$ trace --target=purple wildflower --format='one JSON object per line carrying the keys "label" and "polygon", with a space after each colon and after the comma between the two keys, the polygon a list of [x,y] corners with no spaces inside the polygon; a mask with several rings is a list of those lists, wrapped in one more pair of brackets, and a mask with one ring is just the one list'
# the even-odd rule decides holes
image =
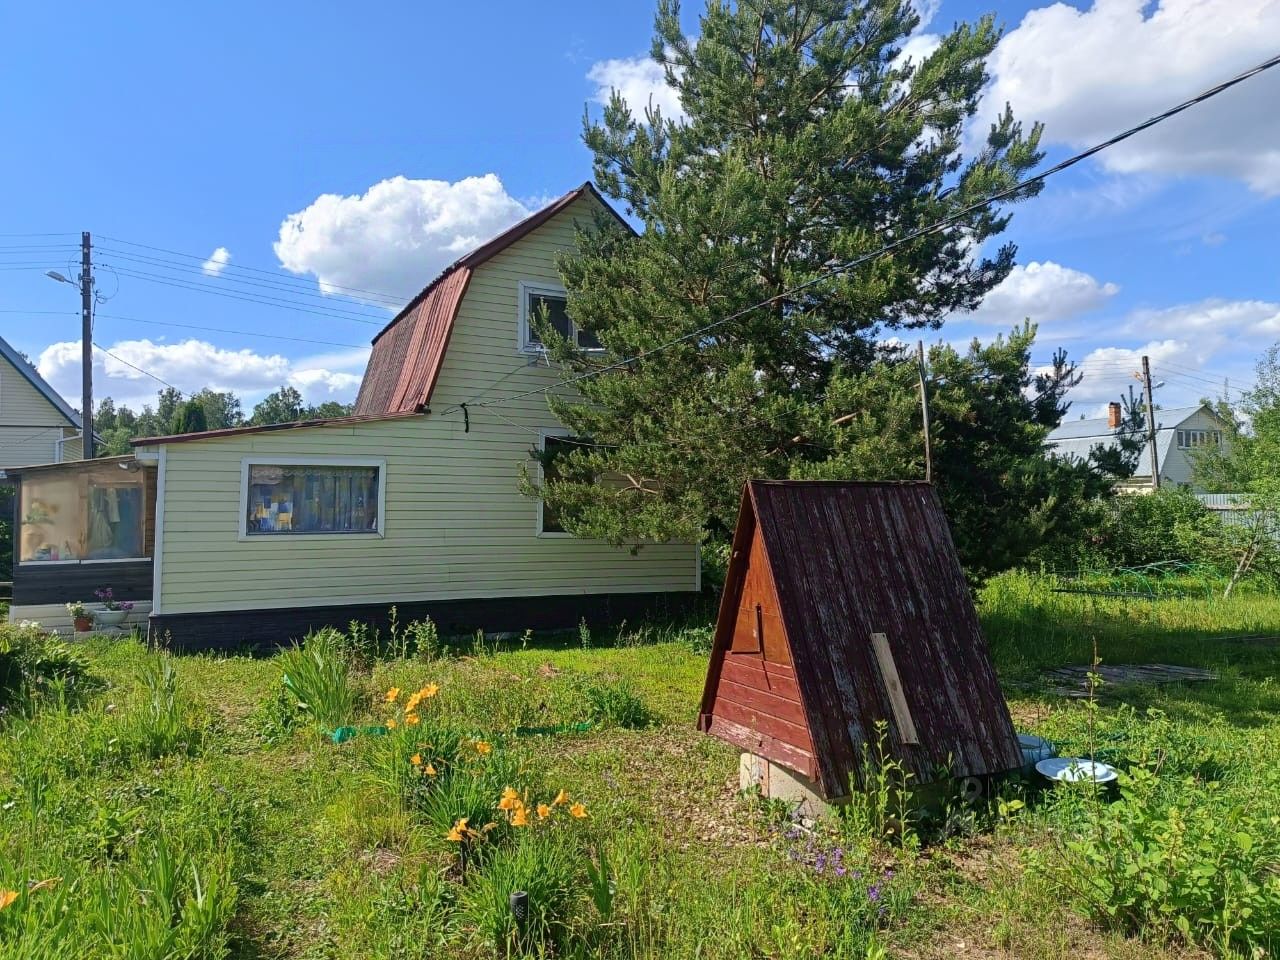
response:
{"label": "purple wildflower", "polygon": [[879,886],[874,884],[868,888],[867,895],[870,901],[875,902],[880,899],[880,890]]}
{"label": "purple wildflower", "polygon": [[825,870],[827,859],[824,854],[819,853],[814,862],[814,867],[815,871],[821,873]]}
{"label": "purple wildflower", "polygon": [[843,877],[847,874],[847,869],[843,865],[837,864],[834,869],[835,876],[839,877]]}

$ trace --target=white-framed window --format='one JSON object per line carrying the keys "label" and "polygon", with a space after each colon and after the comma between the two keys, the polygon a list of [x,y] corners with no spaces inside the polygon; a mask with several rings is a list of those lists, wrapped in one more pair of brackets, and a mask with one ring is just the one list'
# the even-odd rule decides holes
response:
{"label": "white-framed window", "polygon": [[[537,501],[537,511],[535,531],[538,537],[555,538],[568,538],[574,535],[566,531],[555,514],[540,497]],[[573,438],[567,430],[545,429],[540,431],[539,448],[545,455],[548,451],[556,452],[557,448],[566,448],[572,444]],[[540,463],[538,470],[540,484],[555,477],[555,469]]]}
{"label": "white-framed window", "polygon": [[243,457],[241,464],[240,540],[286,536],[384,536],[386,463],[384,459],[331,456],[292,457],[264,457]]}
{"label": "white-framed window", "polygon": [[540,353],[544,347],[533,328],[530,319],[539,309],[545,307],[553,327],[563,336],[582,350],[595,351],[603,348],[594,334],[577,328],[567,316],[567,292],[563,287],[543,282],[520,281],[518,285],[519,291],[519,318],[518,349],[525,353]]}
{"label": "white-framed window", "polygon": [[1178,429],[1177,434],[1177,444],[1180,449],[1189,449],[1210,446],[1221,446],[1221,431],[1217,430],[1197,429]]}

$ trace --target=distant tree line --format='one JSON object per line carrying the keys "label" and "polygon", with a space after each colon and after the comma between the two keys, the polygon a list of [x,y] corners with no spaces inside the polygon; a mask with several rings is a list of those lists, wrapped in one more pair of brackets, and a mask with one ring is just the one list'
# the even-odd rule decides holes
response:
{"label": "distant tree line", "polygon": [[306,404],[298,389],[283,385],[255,405],[248,417],[244,416],[241,400],[232,392],[203,389],[185,398],[179,390],[167,387],[158,392],[156,405],[145,404],[139,413],[125,405],[117,406],[111,398],[105,398],[98,405],[94,421],[96,431],[101,436],[100,455],[108,456],[129,453],[131,439],[247,426],[351,416],[353,405],[329,401],[316,405]]}

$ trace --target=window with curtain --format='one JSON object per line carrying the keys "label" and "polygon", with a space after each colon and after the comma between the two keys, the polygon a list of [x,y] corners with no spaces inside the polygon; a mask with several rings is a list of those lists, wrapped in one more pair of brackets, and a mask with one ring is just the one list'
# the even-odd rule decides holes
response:
{"label": "window with curtain", "polygon": [[379,499],[382,468],[377,465],[303,465],[254,463],[248,465],[245,525],[245,535],[364,534],[380,532]]}

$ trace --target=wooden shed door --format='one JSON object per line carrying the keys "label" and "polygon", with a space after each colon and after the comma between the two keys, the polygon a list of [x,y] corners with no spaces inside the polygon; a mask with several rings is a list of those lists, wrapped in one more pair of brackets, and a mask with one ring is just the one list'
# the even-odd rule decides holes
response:
{"label": "wooden shed door", "polygon": [[758,535],[753,540],[737,614],[737,621],[731,654],[754,654],[769,662],[791,664],[791,658],[761,540]]}

